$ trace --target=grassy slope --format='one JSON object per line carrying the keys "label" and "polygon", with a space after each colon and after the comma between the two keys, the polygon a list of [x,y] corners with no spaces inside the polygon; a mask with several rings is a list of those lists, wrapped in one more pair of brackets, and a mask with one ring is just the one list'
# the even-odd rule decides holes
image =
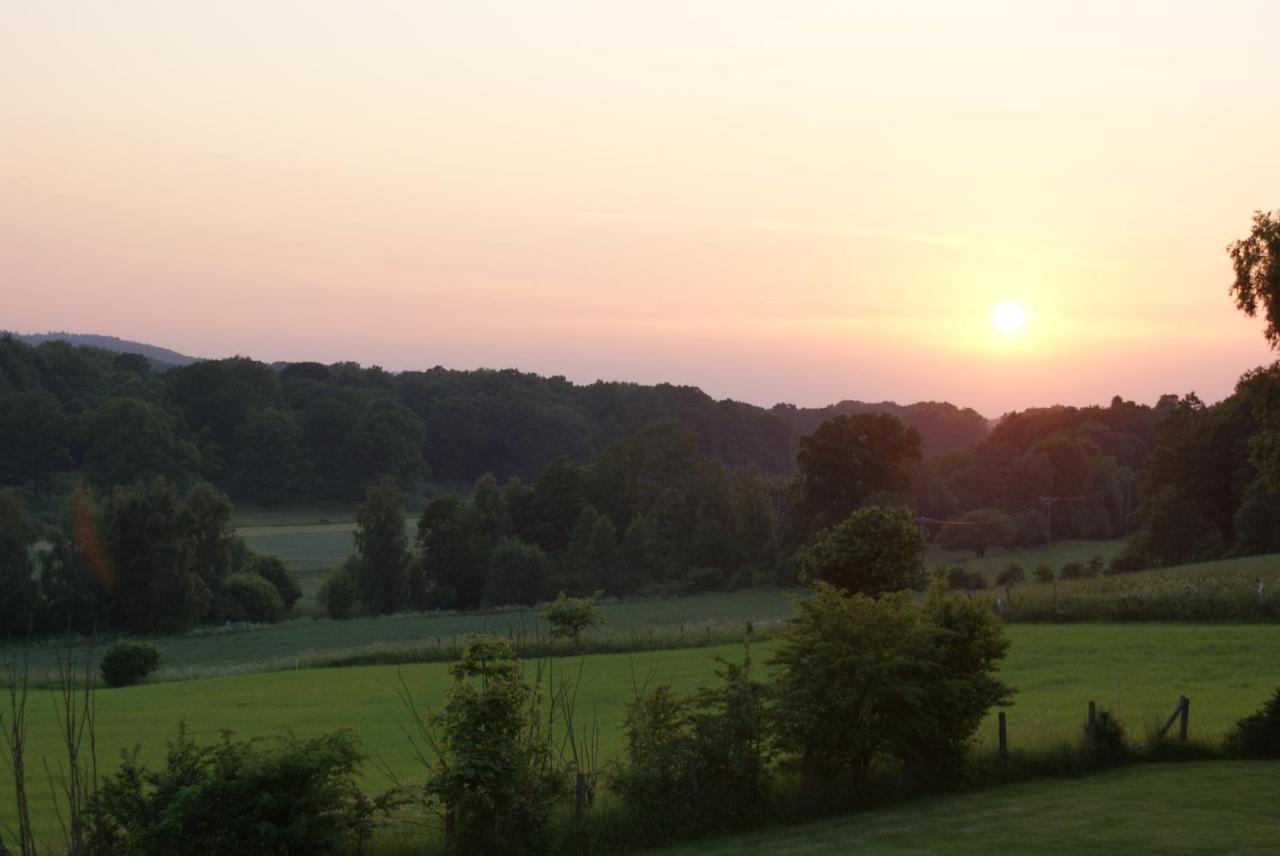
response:
{"label": "grassy slope", "polygon": [[[1235,720],[1259,707],[1280,680],[1280,626],[1023,625],[1008,628],[1012,646],[1002,677],[1019,689],[1009,714],[1011,746],[1030,749],[1077,736],[1089,698],[1112,708],[1117,680],[1120,684],[1122,717],[1139,738],[1145,724],[1164,718],[1181,693],[1192,698],[1191,736],[1210,739],[1220,736]],[[398,674],[402,674],[422,706],[440,706],[448,681],[444,664],[419,664],[401,668],[382,666],[239,675],[101,691],[98,696],[100,758],[110,767],[121,749],[142,742],[144,759],[157,760],[179,721],[185,720],[198,740],[213,740],[224,727],[245,736],[273,734],[290,729],[305,735],[347,726],[358,731],[367,750],[403,776],[414,777],[415,771],[400,729],[405,715],[396,694]],[[603,757],[614,755],[620,746],[623,703],[631,696],[633,676],[640,681],[651,668],[656,679],[671,681],[678,691],[688,691],[712,681],[716,654],[737,657],[737,646],[666,651],[654,654],[608,655],[556,661],[555,669],[563,675],[585,663],[578,703],[578,721],[598,716]],[[28,705],[32,759],[54,752],[56,741],[52,707],[47,693],[38,690]],[[30,763],[33,809],[46,829],[52,820],[42,763]],[[995,739],[991,720],[979,731],[979,746],[990,747]],[[374,791],[387,785],[369,766],[365,783]],[[771,644],[761,644],[756,652],[758,661],[766,660]]]}
{"label": "grassy slope", "polygon": [[990,550],[985,557],[977,558],[970,552],[965,553],[941,550],[935,547],[929,549],[925,556],[926,564],[931,569],[939,564],[962,567],[967,570],[982,573],[991,583],[997,574],[1010,564],[1015,562],[1022,566],[1030,578],[1036,567],[1043,563],[1052,566],[1055,570],[1068,561],[1086,562],[1096,554],[1108,561],[1122,550],[1128,539],[1122,538],[1105,541],[1087,541],[1069,540],[1007,550],[998,548]]}
{"label": "grassy slope", "polygon": [[831,821],[745,835],[710,839],[660,852],[667,856],[686,854],[734,854],[941,853],[1163,853],[1170,854],[1275,853],[1279,824],[1275,808],[1280,801],[1280,765],[1267,762],[1216,762],[1187,765],[1147,765],[1119,770],[1081,780],[1035,781],[972,794],[920,801]]}
{"label": "grassy slope", "polygon": [[[1147,591],[1174,586],[1192,586],[1211,582],[1215,588],[1253,592],[1260,577],[1264,582],[1266,597],[1280,597],[1280,554],[1264,555],[1212,561],[1118,575],[1104,575],[1089,579],[1017,586],[1012,590],[1013,598],[1051,599],[1055,594],[1060,597],[1078,594],[1119,594],[1129,591]],[[1005,596],[1005,589],[991,589],[974,596],[988,599]],[[1029,570],[1035,566],[1023,564]]]}

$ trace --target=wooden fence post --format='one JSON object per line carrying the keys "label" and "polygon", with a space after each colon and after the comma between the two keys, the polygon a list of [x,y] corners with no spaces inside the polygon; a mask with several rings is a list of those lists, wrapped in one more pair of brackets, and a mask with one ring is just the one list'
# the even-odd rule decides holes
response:
{"label": "wooden fence post", "polygon": [[1188,739],[1189,700],[1190,699],[1183,695],[1180,699],[1181,712],[1180,717],[1179,736],[1180,742],[1186,743]]}
{"label": "wooden fence post", "polygon": [[1095,701],[1091,700],[1088,702],[1087,723],[1087,733],[1090,741],[1096,740],[1097,732],[1097,718],[1096,705]]}
{"label": "wooden fence post", "polygon": [[576,795],[575,816],[577,820],[581,821],[586,809],[586,797],[587,793],[586,780],[586,774],[580,771],[576,777]]}
{"label": "wooden fence post", "polygon": [[1005,712],[1001,711],[998,715],[998,726],[999,754],[1002,759],[1007,758],[1008,751],[1007,738],[1007,716]]}

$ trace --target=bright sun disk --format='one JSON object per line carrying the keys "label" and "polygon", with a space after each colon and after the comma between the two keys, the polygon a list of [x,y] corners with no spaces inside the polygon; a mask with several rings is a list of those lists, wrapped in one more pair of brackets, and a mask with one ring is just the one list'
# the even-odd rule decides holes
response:
{"label": "bright sun disk", "polygon": [[1027,314],[1024,308],[1016,302],[1003,302],[995,307],[991,315],[991,320],[994,326],[1003,333],[1013,333],[1022,329],[1026,325]]}

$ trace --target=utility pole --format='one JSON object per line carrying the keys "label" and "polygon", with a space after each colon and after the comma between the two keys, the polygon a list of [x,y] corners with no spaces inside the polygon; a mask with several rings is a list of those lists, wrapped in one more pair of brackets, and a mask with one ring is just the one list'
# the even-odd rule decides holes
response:
{"label": "utility pole", "polygon": [[1055,497],[1043,497],[1046,509],[1046,546],[1051,542],[1052,526],[1052,505],[1054,501]]}

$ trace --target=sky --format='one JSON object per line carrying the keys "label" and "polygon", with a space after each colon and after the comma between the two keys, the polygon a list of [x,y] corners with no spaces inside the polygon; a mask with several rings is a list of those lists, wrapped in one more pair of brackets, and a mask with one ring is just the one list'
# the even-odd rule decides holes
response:
{"label": "sky", "polygon": [[[1167,391],[1220,400],[1244,370],[1272,360],[1260,327],[1233,308],[1226,244],[1247,234],[1252,210],[1280,208],[1280,112],[1271,103],[1280,5],[1273,2],[751,2],[744,0],[529,2],[254,2],[6,0],[0,7],[0,329],[71,330],[142,340],[198,356],[250,355],[263,360],[353,360],[390,369],[508,367],[571,378],[696,384],[717,398],[816,405],[842,400],[949,400],[992,416],[1033,405],[1105,403],[1115,394],[1150,403]],[[1027,325],[1010,334],[991,325],[993,307],[1009,300],[1025,308]]]}

